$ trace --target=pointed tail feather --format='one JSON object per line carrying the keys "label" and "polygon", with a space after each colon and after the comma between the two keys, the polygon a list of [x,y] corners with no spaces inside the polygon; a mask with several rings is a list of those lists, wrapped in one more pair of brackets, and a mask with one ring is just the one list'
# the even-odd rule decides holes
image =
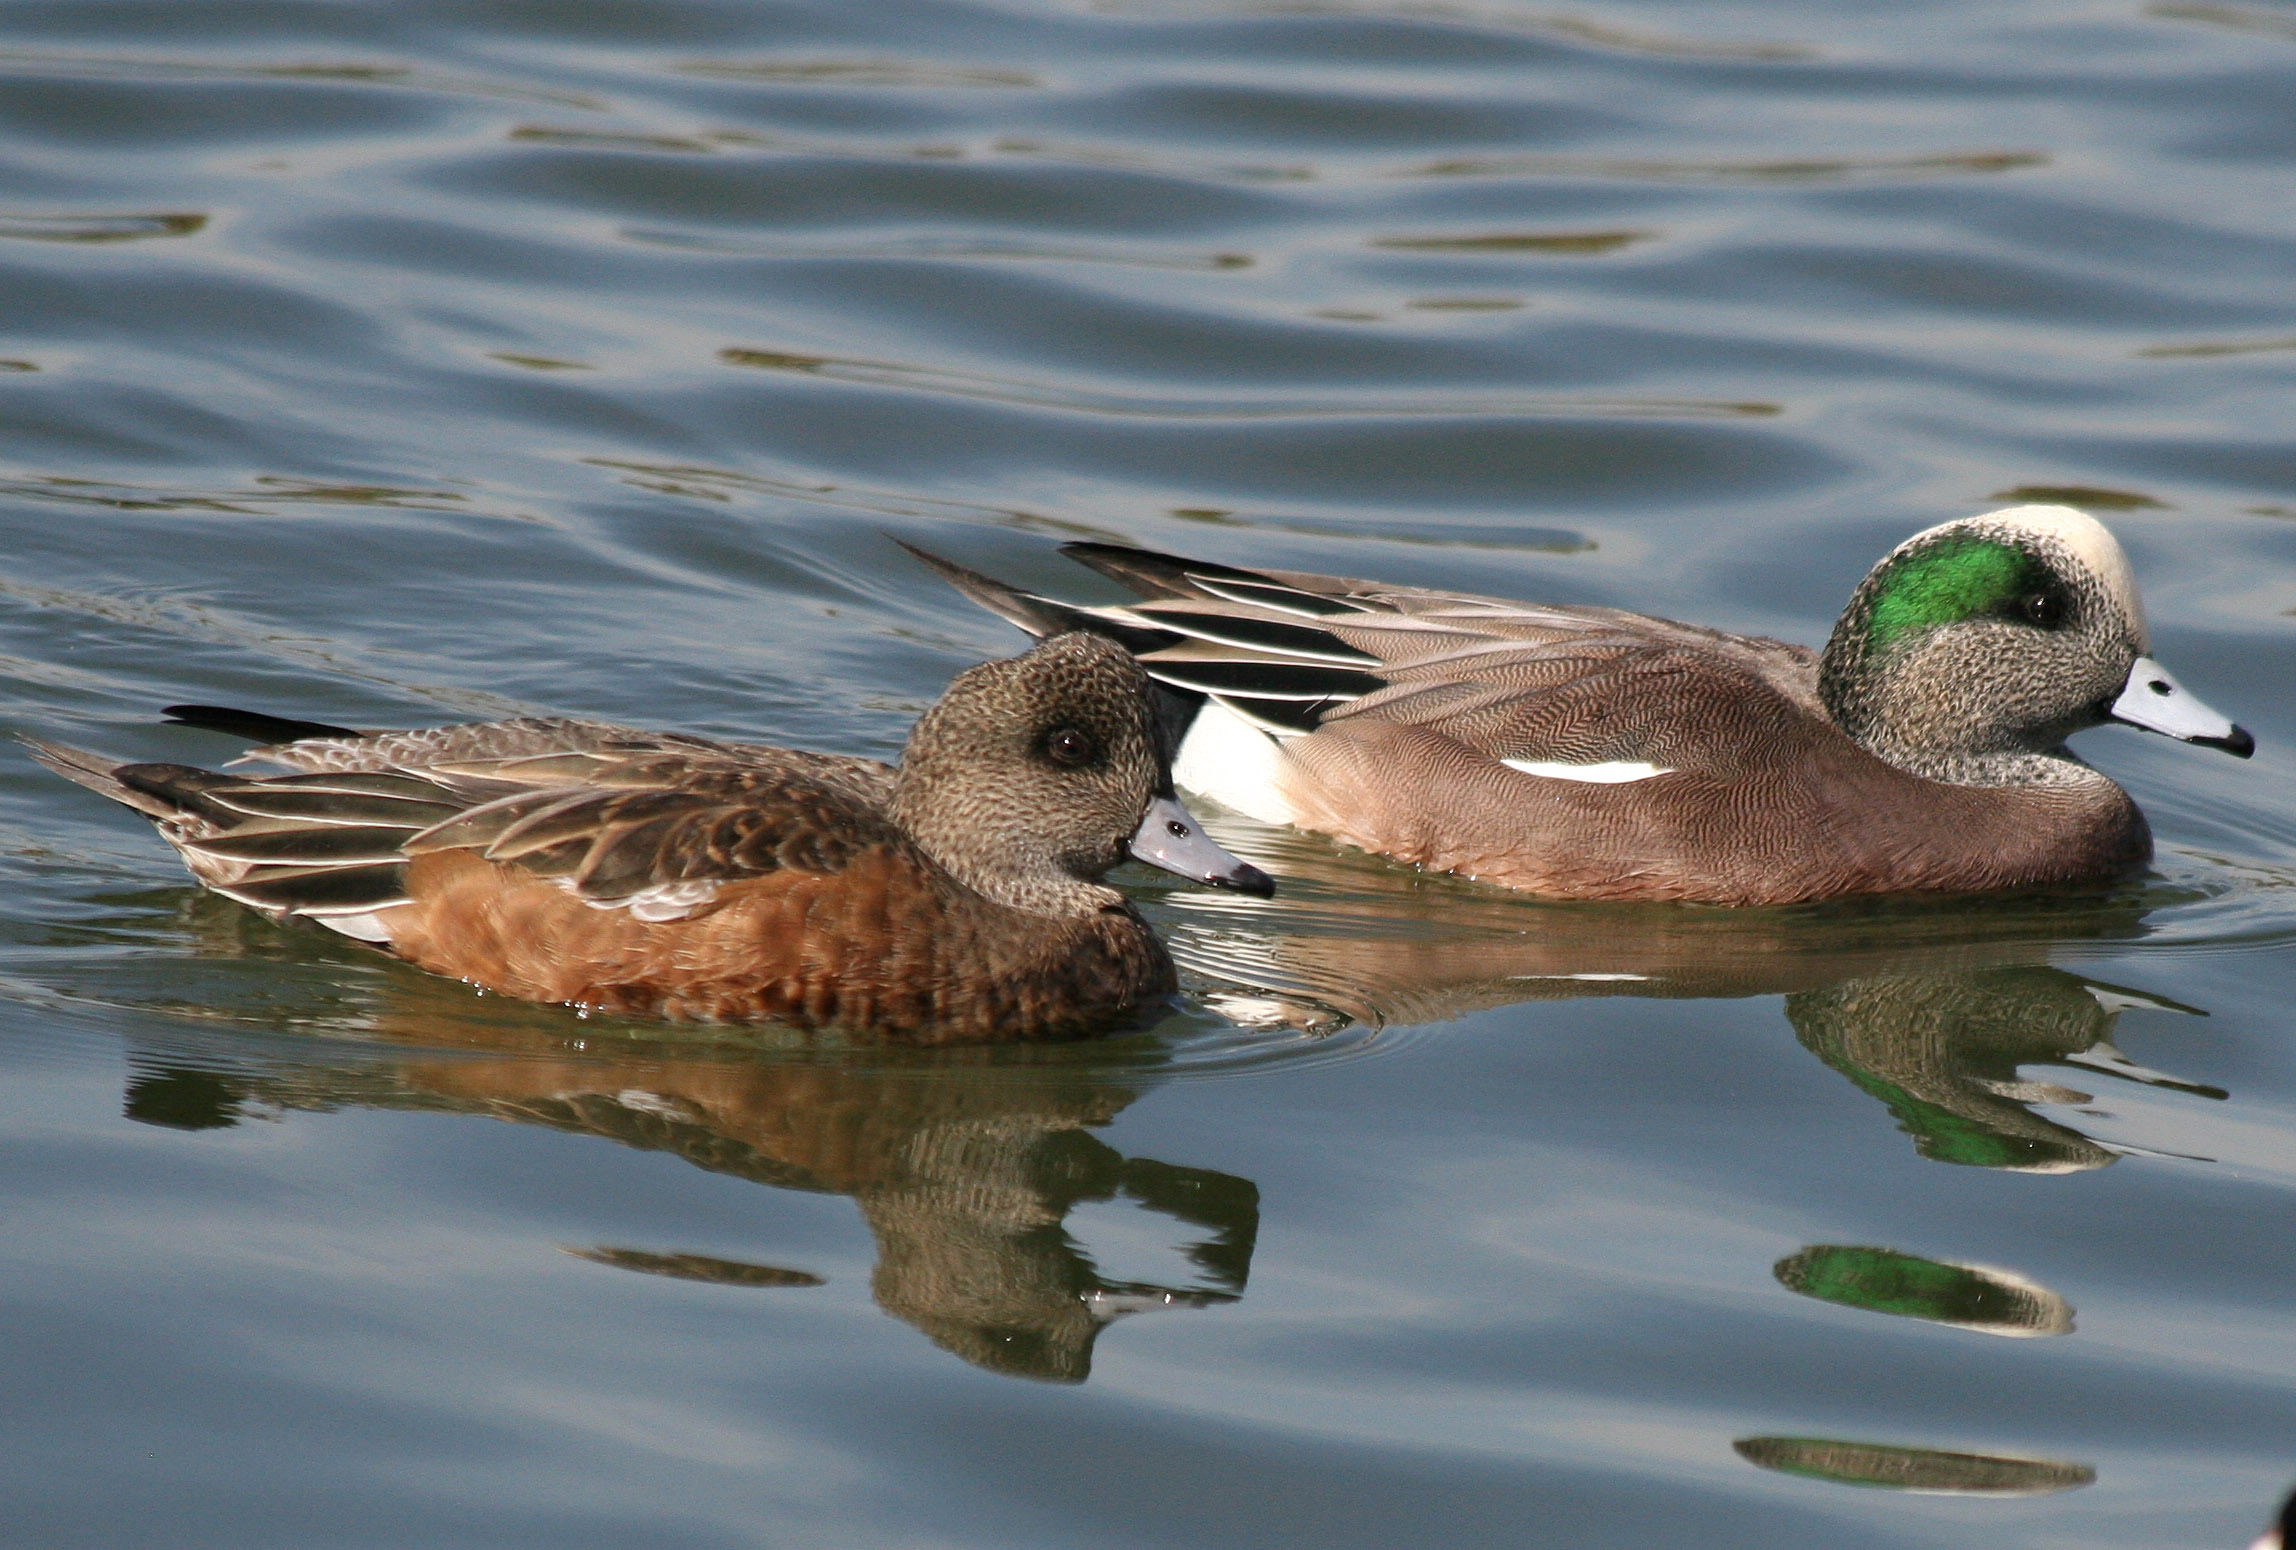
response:
{"label": "pointed tail feather", "polygon": [[90,751],[29,737],[19,737],[37,762],[70,780],[157,821],[178,818],[192,812],[206,817],[208,809],[202,793],[207,786],[230,783],[230,778],[186,766],[154,763],[124,763]]}
{"label": "pointed tail feather", "polygon": [[129,788],[115,777],[119,761],[71,746],[20,735],[18,741],[29,749],[34,760],[67,779],[156,819],[173,815],[173,809]]}
{"label": "pointed tail feather", "polygon": [[279,745],[310,738],[355,738],[366,735],[356,730],[328,724],[282,717],[226,707],[189,704],[164,707],[162,712],[170,722],[247,738],[261,745]]}
{"label": "pointed tail feather", "polygon": [[896,538],[901,547],[968,598],[1039,639],[1074,628],[1061,617],[1068,611],[1065,606],[1020,590]]}
{"label": "pointed tail feather", "polygon": [[1174,633],[1106,617],[1102,611],[1077,606],[1023,591],[897,539],[902,547],[967,597],[1039,639],[1072,631],[1083,631],[1112,639],[1136,655],[1173,644],[1179,637]]}

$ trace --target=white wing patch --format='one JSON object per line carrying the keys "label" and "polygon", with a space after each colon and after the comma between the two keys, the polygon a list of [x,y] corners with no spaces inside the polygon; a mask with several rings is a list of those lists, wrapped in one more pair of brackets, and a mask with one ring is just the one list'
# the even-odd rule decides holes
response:
{"label": "white wing patch", "polygon": [[717,880],[689,880],[654,886],[631,896],[627,904],[631,915],[640,921],[657,922],[681,919],[714,899],[721,885]]}
{"label": "white wing patch", "polygon": [[551,878],[553,884],[581,899],[584,904],[595,909],[627,909],[632,917],[643,922],[656,923],[682,919],[714,899],[721,886],[720,879],[691,879],[655,885],[622,898],[603,900],[582,896],[572,878]]}
{"label": "white wing patch", "polygon": [[1501,759],[1501,763],[1507,767],[1532,776],[1599,784],[1620,784],[1638,781],[1673,772],[1674,767],[1664,767],[1643,761],[1612,761],[1584,764],[1518,759]]}

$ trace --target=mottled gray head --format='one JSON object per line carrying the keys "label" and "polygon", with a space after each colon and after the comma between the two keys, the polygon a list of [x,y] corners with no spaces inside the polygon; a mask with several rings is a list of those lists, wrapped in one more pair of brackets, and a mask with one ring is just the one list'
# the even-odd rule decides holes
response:
{"label": "mottled gray head", "polygon": [[1915,535],[1887,556],[1857,589],[1833,633],[1823,659],[1819,691],[1837,723],[1875,754],[1922,775],[1970,782],[2047,777],[2035,759],[2063,760],[2064,739],[2081,729],[2116,719],[2246,756],[2254,746],[2247,734],[2201,704],[2150,659],[2146,624],[2127,557],[2109,531],[2085,514],[2066,506],[2030,504],[1944,524]]}
{"label": "mottled gray head", "polygon": [[1105,638],[1079,632],[1051,637],[1018,658],[981,664],[962,673],[912,731],[901,762],[892,814],[952,875],[997,901],[1048,915],[1080,913],[1106,907],[1118,898],[1098,880],[1130,853],[1193,880],[1258,893],[1273,891],[1266,876],[1208,841],[1173,795],[1168,759],[1153,722],[1149,678],[1129,653]]}

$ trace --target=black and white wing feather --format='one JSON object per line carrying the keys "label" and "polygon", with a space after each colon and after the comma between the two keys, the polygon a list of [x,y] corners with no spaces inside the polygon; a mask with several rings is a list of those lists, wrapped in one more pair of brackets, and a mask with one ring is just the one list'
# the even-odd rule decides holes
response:
{"label": "black and white wing feather", "polygon": [[1736,668],[1804,707],[1816,710],[1815,657],[1807,649],[1606,608],[1544,606],[1308,573],[1251,570],[1105,543],[1070,543],[1062,552],[1131,589],[1140,601],[1089,608],[1031,594],[920,552],[923,559],[967,595],[1034,634],[1085,627],[1112,636],[1133,652],[1157,681],[1199,703],[1208,698],[1281,738],[1356,716],[1487,729],[1525,744],[1491,748],[1500,757],[1551,758],[1568,751],[1546,748],[1534,703],[1557,691],[1605,687],[1636,697],[1683,661]]}

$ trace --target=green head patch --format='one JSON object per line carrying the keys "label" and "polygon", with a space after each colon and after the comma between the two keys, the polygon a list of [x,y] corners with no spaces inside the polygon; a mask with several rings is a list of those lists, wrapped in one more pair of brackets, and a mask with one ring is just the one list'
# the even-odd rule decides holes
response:
{"label": "green head patch", "polygon": [[1930,628],[1978,617],[2012,617],[2020,600],[2047,589],[2051,578],[2039,560],[2011,544],[1970,536],[1954,536],[1905,556],[1886,569],[1869,610],[1865,647],[1870,652],[1882,652],[1902,637]]}

